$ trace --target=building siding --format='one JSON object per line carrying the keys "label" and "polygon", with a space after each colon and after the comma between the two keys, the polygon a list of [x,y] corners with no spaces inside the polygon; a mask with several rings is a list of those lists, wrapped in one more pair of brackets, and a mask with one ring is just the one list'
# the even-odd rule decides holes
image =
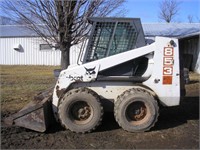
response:
{"label": "building siding", "polygon": [[[3,65],[48,65],[55,66],[60,65],[60,62],[61,54],[60,50],[55,50],[54,48],[49,50],[40,50],[40,44],[45,44],[45,43],[41,38],[37,37],[11,37],[7,38],[0,38],[0,54],[1,52],[0,59],[0,64]],[[78,44],[77,46],[73,46],[71,49],[70,58],[70,64],[74,64],[78,58],[78,55],[80,47]],[[18,51],[14,50],[14,46],[17,44],[21,44],[21,45],[23,49],[22,51]]]}

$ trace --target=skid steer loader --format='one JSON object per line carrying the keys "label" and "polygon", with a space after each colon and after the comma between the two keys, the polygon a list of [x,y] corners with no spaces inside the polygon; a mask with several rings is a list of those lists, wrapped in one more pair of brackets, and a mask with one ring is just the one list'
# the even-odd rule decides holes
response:
{"label": "skid steer loader", "polygon": [[157,120],[159,115],[159,106],[175,106],[179,105],[181,96],[184,95],[185,87],[184,89],[183,69],[181,65],[180,60],[178,40],[174,38],[156,37],[154,43],[146,46],[143,30],[141,24],[140,19],[126,18],[90,18],[91,29],[90,36],[83,44],[76,64],[69,66],[66,70],[62,70],[60,73],[53,91],[52,95],[47,94],[43,100],[34,101],[24,108],[18,113],[11,116],[5,119],[6,124],[13,124],[41,132],[46,131],[50,119],[54,118],[65,128],[78,133],[84,133],[93,131],[101,122],[106,104],[103,107],[103,101],[108,101],[114,104],[114,116],[119,125],[125,130],[131,132],[141,132],[146,131],[153,127]]}

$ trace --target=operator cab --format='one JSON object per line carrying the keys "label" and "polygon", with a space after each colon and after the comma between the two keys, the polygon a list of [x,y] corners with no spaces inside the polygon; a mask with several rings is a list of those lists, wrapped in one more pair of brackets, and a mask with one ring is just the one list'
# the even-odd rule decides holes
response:
{"label": "operator cab", "polygon": [[[142,47],[146,45],[145,40],[144,34],[140,19],[138,18],[89,18],[89,22],[92,26],[84,57],[82,59],[82,64],[97,60],[114,55],[127,51],[137,48]],[[124,63],[119,65],[112,68],[110,68],[99,73],[100,75],[109,76],[142,76],[146,70],[148,66],[148,58],[144,56]]]}
{"label": "operator cab", "polygon": [[141,47],[146,45],[143,31],[140,19],[136,18],[137,19],[125,18],[90,18],[89,21],[92,25],[92,28],[87,48],[86,52],[88,54],[84,56],[86,56],[85,61],[88,62],[103,58],[123,52],[136,48]]}

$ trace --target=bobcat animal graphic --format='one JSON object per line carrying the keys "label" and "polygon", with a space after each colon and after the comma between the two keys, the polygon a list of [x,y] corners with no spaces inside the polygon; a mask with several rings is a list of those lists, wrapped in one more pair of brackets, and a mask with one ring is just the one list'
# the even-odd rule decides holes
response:
{"label": "bobcat animal graphic", "polygon": [[96,67],[92,68],[88,68],[84,67],[86,71],[86,75],[91,75],[97,73],[94,71]]}

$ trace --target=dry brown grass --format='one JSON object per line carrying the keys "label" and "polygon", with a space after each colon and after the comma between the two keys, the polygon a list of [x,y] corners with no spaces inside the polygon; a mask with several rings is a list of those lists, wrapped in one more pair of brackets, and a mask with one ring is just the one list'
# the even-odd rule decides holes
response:
{"label": "dry brown grass", "polygon": [[16,112],[33,99],[34,95],[35,95],[40,92],[43,91],[52,86],[54,86],[55,82],[55,77],[54,79],[53,71],[54,69],[58,69],[60,67],[44,66],[7,66],[2,65],[0,66],[1,92],[1,112],[7,111],[10,112]]}

